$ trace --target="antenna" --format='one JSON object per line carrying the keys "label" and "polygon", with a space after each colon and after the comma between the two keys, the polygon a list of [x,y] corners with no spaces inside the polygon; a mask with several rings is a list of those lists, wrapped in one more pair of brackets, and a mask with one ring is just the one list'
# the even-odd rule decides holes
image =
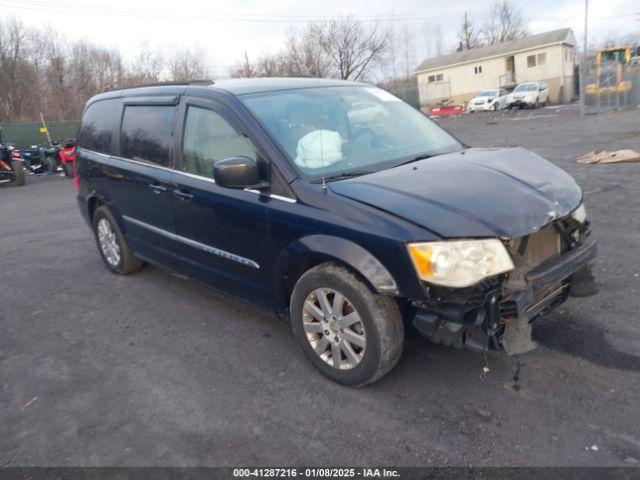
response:
{"label": "antenna", "polygon": [[327,188],[325,175],[324,164],[323,142],[323,131],[321,128],[320,133],[320,142],[321,158],[322,180],[322,189],[323,193],[327,194]]}
{"label": "antenna", "polygon": [[[324,161],[323,140],[323,136],[324,126],[321,121],[319,122],[320,128],[319,132],[320,136],[321,163],[322,177],[322,191],[325,195],[327,193],[326,176],[325,178]],[[319,103],[316,98],[316,105],[319,111]],[[316,79],[316,83],[319,84],[319,79]],[[321,118],[320,116],[320,120],[322,120]]]}

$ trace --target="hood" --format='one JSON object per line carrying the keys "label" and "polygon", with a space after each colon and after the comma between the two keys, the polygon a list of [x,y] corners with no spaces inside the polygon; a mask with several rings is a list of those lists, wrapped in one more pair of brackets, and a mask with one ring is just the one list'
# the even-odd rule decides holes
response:
{"label": "hood", "polygon": [[565,216],[578,206],[582,198],[581,189],[567,173],[537,155],[522,148],[502,149],[473,149],[442,155],[367,175],[330,183],[329,188],[335,193],[375,207],[419,225],[445,238],[464,237],[504,237],[515,238],[535,232],[556,218]]}

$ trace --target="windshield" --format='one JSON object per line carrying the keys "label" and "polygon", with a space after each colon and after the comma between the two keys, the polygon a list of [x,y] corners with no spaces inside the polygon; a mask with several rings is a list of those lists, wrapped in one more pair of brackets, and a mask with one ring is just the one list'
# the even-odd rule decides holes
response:
{"label": "windshield", "polygon": [[492,97],[497,96],[497,94],[498,92],[494,90],[484,90],[486,91],[481,91],[478,95],[478,96],[483,97]]}
{"label": "windshield", "polygon": [[537,85],[533,84],[520,84],[522,85],[518,85],[514,91],[518,92],[523,91],[533,91],[537,90]]}
{"label": "windshield", "polygon": [[240,96],[242,100],[280,145],[298,171],[307,179],[314,180],[350,172],[354,174],[371,172],[395,166],[420,156],[428,156],[460,150],[463,146],[449,134],[421,113],[384,90],[368,86],[346,86],[309,88]]}

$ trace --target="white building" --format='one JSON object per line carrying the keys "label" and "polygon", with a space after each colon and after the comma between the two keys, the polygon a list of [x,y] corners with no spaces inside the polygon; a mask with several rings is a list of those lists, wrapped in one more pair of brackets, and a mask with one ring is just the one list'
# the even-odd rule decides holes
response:
{"label": "white building", "polygon": [[424,60],[415,70],[417,78],[421,106],[435,105],[445,100],[457,104],[466,102],[482,90],[496,88],[512,88],[519,83],[529,81],[545,81],[550,87],[549,102],[569,102],[573,94],[574,52],[575,39],[571,29],[566,28],[493,45],[457,52],[452,54]]}

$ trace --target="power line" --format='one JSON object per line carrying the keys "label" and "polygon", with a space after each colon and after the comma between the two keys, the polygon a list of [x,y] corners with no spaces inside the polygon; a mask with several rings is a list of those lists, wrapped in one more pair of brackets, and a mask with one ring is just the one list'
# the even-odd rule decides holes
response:
{"label": "power line", "polygon": [[284,23],[298,23],[344,21],[354,20],[366,22],[389,22],[427,20],[447,17],[458,16],[459,12],[419,13],[415,14],[393,15],[384,14],[376,15],[350,15],[343,17],[311,15],[269,14],[234,13],[223,13],[206,11],[186,12],[182,10],[175,10],[125,9],[102,6],[94,6],[68,3],[52,2],[40,0],[0,0],[0,5],[5,5],[12,8],[31,11],[43,11],[55,13],[74,13],[92,15],[107,15],[121,17],[170,19],[189,19],[213,21]]}

